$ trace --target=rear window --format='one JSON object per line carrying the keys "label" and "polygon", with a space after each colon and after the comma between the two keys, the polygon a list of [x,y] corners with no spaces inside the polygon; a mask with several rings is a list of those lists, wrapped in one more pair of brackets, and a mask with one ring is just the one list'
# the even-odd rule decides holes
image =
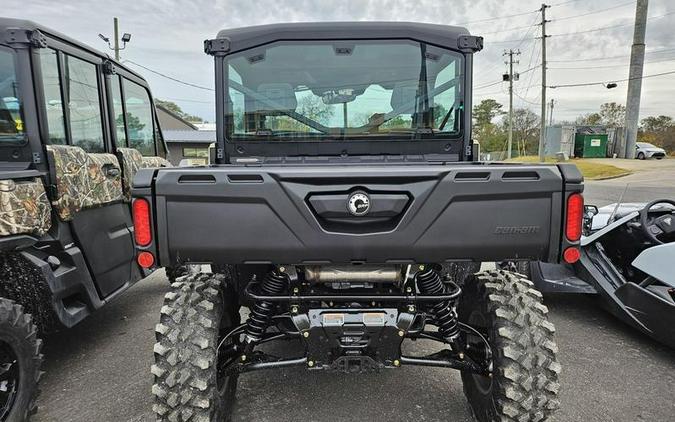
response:
{"label": "rear window", "polygon": [[124,78],[124,88],[127,130],[129,142],[129,146],[138,150],[143,156],[152,156],[156,155],[155,149],[152,105],[148,91],[143,87]]}
{"label": "rear window", "polygon": [[21,103],[16,74],[15,54],[12,50],[0,48],[0,142],[15,141],[24,141],[24,125],[21,113]]}

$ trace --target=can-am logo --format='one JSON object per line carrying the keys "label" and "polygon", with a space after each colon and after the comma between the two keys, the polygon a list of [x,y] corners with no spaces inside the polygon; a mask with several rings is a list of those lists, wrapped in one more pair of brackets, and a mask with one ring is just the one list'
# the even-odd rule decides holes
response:
{"label": "can-am logo", "polygon": [[362,192],[356,192],[349,196],[347,207],[350,213],[355,216],[362,216],[368,213],[371,204],[370,198],[366,193]]}
{"label": "can-am logo", "polygon": [[540,226],[497,226],[495,229],[494,234],[503,235],[516,235],[535,234],[540,231]]}

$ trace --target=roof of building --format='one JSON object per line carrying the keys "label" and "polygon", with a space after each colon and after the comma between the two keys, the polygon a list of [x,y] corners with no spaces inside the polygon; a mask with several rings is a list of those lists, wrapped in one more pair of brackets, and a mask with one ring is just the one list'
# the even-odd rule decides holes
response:
{"label": "roof of building", "polygon": [[202,143],[209,144],[216,141],[216,132],[208,130],[163,130],[162,133],[164,138],[167,143]]}
{"label": "roof of building", "polygon": [[182,124],[195,130],[199,129],[192,123],[186,120],[179,115],[162,105],[163,104],[156,103],[155,105],[157,109],[161,110],[162,111],[172,118],[178,121]]}

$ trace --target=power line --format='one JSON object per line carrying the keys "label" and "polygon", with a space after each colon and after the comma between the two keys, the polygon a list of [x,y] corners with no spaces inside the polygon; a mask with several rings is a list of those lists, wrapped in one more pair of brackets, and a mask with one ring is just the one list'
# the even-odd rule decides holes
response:
{"label": "power line", "polygon": [[212,88],[202,86],[175,78],[162,73],[135,62],[127,59],[121,63],[129,63],[137,66],[157,75],[173,81],[182,84],[192,87],[204,90],[211,91],[216,91]]}
{"label": "power line", "polygon": [[[591,29],[587,30],[570,32],[566,33],[556,34],[552,34],[549,36],[554,37],[567,36],[572,35],[581,34],[600,31],[617,28],[629,26],[633,26],[635,22],[630,22],[630,23],[614,25],[605,27]],[[655,19],[659,19],[667,16],[675,14],[675,12],[670,12],[665,14],[649,17],[646,19],[650,20]]]}
{"label": "power line", "polygon": [[484,22],[488,22],[492,21],[505,19],[522,16],[528,15],[538,12],[536,11],[530,11],[528,12],[524,12],[515,14],[500,16],[498,16],[482,19],[477,20],[458,23],[454,23],[451,25],[465,25]]}
{"label": "power line", "polygon": [[630,5],[634,5],[635,1],[625,3],[606,8],[602,9],[599,9],[580,14],[576,15],[561,17],[563,18],[557,18],[551,20],[554,22],[572,19],[583,17],[603,12],[615,9],[624,7]]}
{"label": "power line", "polygon": [[599,85],[605,85],[608,83],[624,82],[637,79],[643,79],[655,77],[662,76],[670,74],[675,74],[675,70],[671,71],[665,72],[649,75],[645,75],[638,78],[627,78],[619,80],[601,81],[575,84],[571,84],[553,85],[548,87],[553,89],[557,88],[574,87],[586,86]]}
{"label": "power line", "polygon": [[[592,58],[580,59],[556,60],[549,60],[549,62],[554,63],[577,62],[589,61],[608,60],[612,59],[630,57],[630,54],[624,54],[626,55],[609,56],[605,56]],[[646,51],[646,54],[656,54],[664,52],[670,52],[675,51],[675,48],[664,48],[666,49],[661,49]]]}
{"label": "power line", "polygon": [[474,90],[482,89],[496,85],[503,82],[503,80],[498,80],[500,81],[494,81],[496,82],[486,84],[481,86],[475,87]]}
{"label": "power line", "polygon": [[[594,69],[611,68],[622,67],[626,67],[630,65],[629,63],[624,63],[620,64],[611,65],[591,66],[567,67],[550,67],[547,69],[562,70],[571,70]],[[675,58],[668,58],[668,59],[649,61],[645,61],[645,64],[658,63],[673,61],[675,60]]]}

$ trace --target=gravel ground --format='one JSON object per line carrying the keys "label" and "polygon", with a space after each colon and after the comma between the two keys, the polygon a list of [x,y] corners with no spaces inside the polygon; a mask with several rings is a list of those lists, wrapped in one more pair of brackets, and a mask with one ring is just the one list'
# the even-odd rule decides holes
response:
{"label": "gravel ground", "polygon": [[[169,284],[160,271],[136,285],[119,299],[74,328],[45,338],[45,371],[36,421],[152,421],[150,388],[152,381],[149,369],[152,362],[153,328],[158,320],[158,310]],[[593,297],[575,296],[556,296],[545,299],[558,332],[558,342],[563,369],[561,383],[561,409],[557,414],[555,421],[671,421],[675,412],[675,353],[619,322],[604,311]],[[405,367],[375,375],[352,375],[309,372],[302,369],[289,369],[243,375],[240,381],[235,417],[235,421],[347,421],[362,420],[394,422],[399,421],[470,421],[457,371],[441,369]],[[602,205],[615,201],[627,181],[643,187],[631,191],[625,199],[637,201],[664,196],[675,197],[675,166],[659,171],[658,177],[664,179],[649,187],[656,175],[646,177],[639,173],[628,178],[589,183],[587,187],[587,202]],[[408,347],[426,348],[422,342]],[[295,347],[291,344],[283,348],[290,352]]]}

